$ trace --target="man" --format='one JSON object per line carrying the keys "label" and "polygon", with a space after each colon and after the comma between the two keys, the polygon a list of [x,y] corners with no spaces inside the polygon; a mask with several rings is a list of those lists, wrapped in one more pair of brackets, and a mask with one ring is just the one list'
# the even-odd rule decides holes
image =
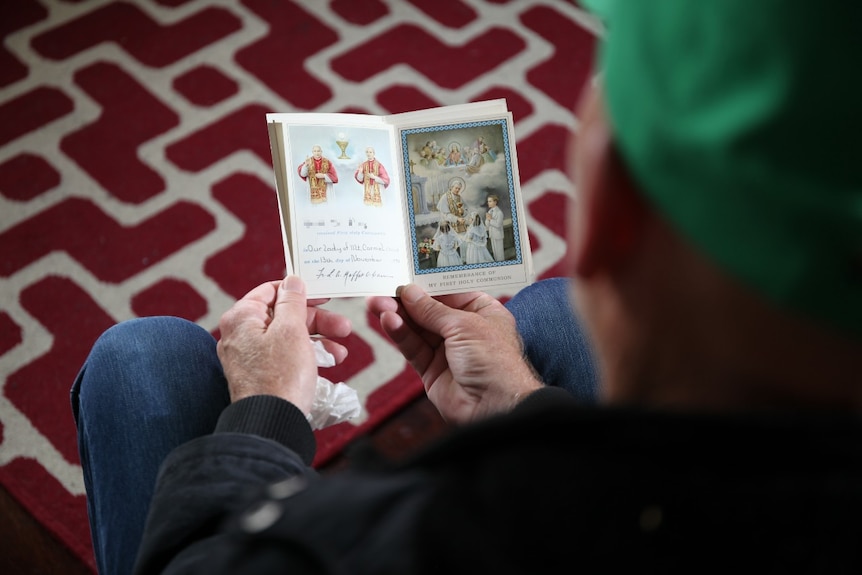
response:
{"label": "man", "polygon": [[488,236],[491,242],[493,256],[495,261],[501,261],[505,260],[504,244],[503,245],[504,235],[503,223],[504,217],[503,212],[498,206],[498,195],[492,194],[487,197],[488,210],[486,213],[486,225],[488,232]]}
{"label": "man", "polygon": [[447,166],[454,166],[463,165],[465,161],[462,155],[460,145],[456,143],[451,143],[449,147],[449,152],[446,158],[444,165]]}
{"label": "man", "polygon": [[323,156],[322,149],[319,145],[312,146],[312,156],[306,159],[298,168],[298,173],[301,179],[309,183],[310,199],[312,204],[319,204],[327,202],[328,198],[331,194],[333,184],[338,183],[338,176],[334,164],[328,159]]}
{"label": "man", "polygon": [[[461,194],[465,186],[464,180],[459,177],[454,177],[449,180],[446,193],[438,199],[437,208],[441,218],[449,222],[451,228],[463,243],[467,230],[467,221],[468,211],[463,201]],[[458,249],[462,263],[466,263],[466,249],[463,244]]]}
{"label": "man", "polygon": [[[343,337],[346,320],[305,301],[302,282],[293,277],[258,288],[223,316],[218,353],[233,403],[217,416],[215,430],[176,448],[163,463],[138,561],[140,573],[167,571],[331,573],[543,573],[573,570],[592,572],[859,572],[862,501],[862,433],[859,359],[862,355],[862,183],[855,153],[862,82],[843,73],[861,49],[857,5],[833,0],[816,8],[799,0],[753,3],[743,0],[610,3],[602,82],[583,99],[572,160],[579,201],[571,203],[569,261],[577,306],[593,346],[579,339],[557,282],[541,281],[519,293],[508,307],[481,292],[431,298],[415,285],[403,287],[399,299],[371,298],[368,307],[422,379],[429,398],[456,428],[450,437],[409,461],[374,465],[321,480],[307,469],[312,432],[303,423],[316,373],[308,336]],[[150,469],[136,460],[127,474],[125,461],[149,455],[127,435],[95,433],[140,411],[187,413],[212,412],[217,401],[140,401],[142,370],[165,371],[194,388],[169,386],[172,394],[197,396],[215,365],[213,343],[184,332],[166,340],[163,327],[142,319],[136,326],[121,326],[94,349],[73,394],[100,557],[108,555],[113,508],[99,498],[137,491],[116,487]],[[600,407],[583,406],[554,384],[576,380],[571,368],[589,366],[594,350],[601,376]],[[200,339],[194,362],[177,361],[177,345]],[[164,425],[145,416],[154,443]],[[830,106],[810,107],[820,94],[830,94]],[[140,351],[143,345],[168,354],[164,359]],[[346,351],[330,341],[326,343],[340,361]],[[822,142],[841,144],[827,155]]]}
{"label": "man", "polygon": [[354,174],[356,181],[363,185],[364,194],[363,199],[364,204],[377,207],[382,206],[381,189],[381,184],[384,189],[390,184],[390,178],[385,168],[375,157],[375,152],[374,148],[370,146],[366,148],[366,156],[367,160],[358,167]]}
{"label": "man", "polygon": [[465,185],[463,178],[455,177],[449,180],[446,193],[438,199],[437,209],[443,219],[446,219],[457,233],[462,234],[466,231],[466,217],[467,213],[461,194]]}

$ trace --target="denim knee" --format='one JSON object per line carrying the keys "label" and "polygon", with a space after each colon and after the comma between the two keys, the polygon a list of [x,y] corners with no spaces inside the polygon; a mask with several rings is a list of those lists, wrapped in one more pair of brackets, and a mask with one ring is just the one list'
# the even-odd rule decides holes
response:
{"label": "denim knee", "polygon": [[104,355],[115,357],[131,354],[150,354],[157,355],[165,353],[196,353],[199,349],[209,347],[213,341],[212,336],[200,326],[192,322],[178,317],[166,316],[156,316],[131,319],[117,324],[106,330],[99,338],[94,345],[88,361],[97,361]]}
{"label": "denim knee", "polygon": [[227,392],[216,350],[216,342],[210,333],[193,322],[178,317],[156,316],[128,320],[117,324],[105,331],[94,344],[72,387],[72,408],[77,423],[80,398],[86,397],[91,407],[98,403],[106,408],[130,407],[131,402],[147,402],[145,409],[176,399],[177,395],[193,396],[205,393],[215,393],[227,398]]}
{"label": "denim knee", "polygon": [[525,354],[546,384],[566,389],[585,402],[594,402],[597,396],[598,378],[596,363],[588,335],[581,325],[572,305],[569,278],[550,278],[536,282],[517,293],[506,305],[515,318],[518,331],[523,341]]}

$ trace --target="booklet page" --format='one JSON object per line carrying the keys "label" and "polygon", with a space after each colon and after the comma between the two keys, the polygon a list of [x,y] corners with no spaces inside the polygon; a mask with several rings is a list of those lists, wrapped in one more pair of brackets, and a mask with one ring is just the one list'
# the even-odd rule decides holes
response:
{"label": "booklet page", "polygon": [[282,124],[285,162],[285,175],[290,223],[289,240],[293,271],[305,280],[309,294],[318,297],[337,297],[381,294],[394,295],[397,286],[409,283],[409,267],[403,218],[403,186],[392,128],[373,122],[373,117],[353,118],[343,114],[316,118],[309,114],[306,118],[291,117],[291,124]]}

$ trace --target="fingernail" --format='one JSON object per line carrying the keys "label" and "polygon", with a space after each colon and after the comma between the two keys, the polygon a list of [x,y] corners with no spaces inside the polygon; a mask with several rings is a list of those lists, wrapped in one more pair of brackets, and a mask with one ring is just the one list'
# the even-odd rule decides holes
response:
{"label": "fingernail", "polygon": [[289,275],[284,278],[282,284],[282,288],[287,291],[301,293],[303,290],[303,283],[301,279],[297,276],[293,275]]}

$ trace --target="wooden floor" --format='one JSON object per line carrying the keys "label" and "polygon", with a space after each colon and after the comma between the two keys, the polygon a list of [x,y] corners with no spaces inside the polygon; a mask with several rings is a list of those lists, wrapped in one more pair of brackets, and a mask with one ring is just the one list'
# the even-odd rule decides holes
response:
{"label": "wooden floor", "polygon": [[[13,575],[91,575],[92,571],[42,529],[1,486],[0,488],[0,573]],[[400,458],[443,433],[446,427],[436,410],[423,395],[383,424],[366,438],[382,455],[392,458]],[[349,455],[336,458],[321,469],[321,473],[336,473],[349,463]]]}

